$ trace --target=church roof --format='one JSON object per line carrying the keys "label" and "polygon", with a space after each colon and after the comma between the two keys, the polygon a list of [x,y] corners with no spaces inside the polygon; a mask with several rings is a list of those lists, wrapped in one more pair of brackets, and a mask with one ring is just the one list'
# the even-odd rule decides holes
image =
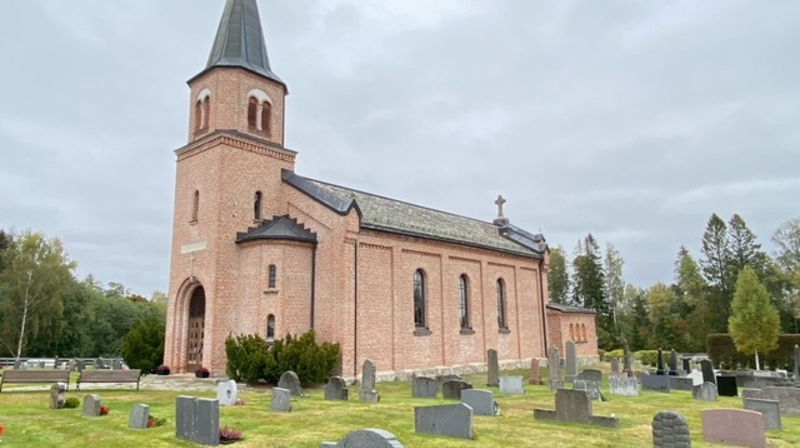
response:
{"label": "church roof", "polygon": [[584,308],[550,302],[547,304],[547,308],[566,313],[589,314],[596,314],[595,310]]}
{"label": "church roof", "polygon": [[283,170],[283,180],[318,201],[340,214],[346,214],[355,207],[361,217],[361,228],[390,232],[494,250],[540,259],[546,248],[544,238],[540,235],[534,235],[511,225],[497,226],[491,223],[445,212],[340,186],[300,176],[289,170]]}
{"label": "church roof", "polygon": [[316,233],[312,232],[299,223],[288,215],[274,216],[272,220],[265,221],[258,226],[250,228],[247,232],[237,232],[236,242],[240,243],[248,241],[267,239],[268,240],[287,240],[317,243]]}
{"label": "church roof", "polygon": [[214,67],[240,67],[284,85],[283,81],[271,71],[264,35],[262,29],[256,0],[227,0],[212,49],[205,69],[195,77],[199,76]]}

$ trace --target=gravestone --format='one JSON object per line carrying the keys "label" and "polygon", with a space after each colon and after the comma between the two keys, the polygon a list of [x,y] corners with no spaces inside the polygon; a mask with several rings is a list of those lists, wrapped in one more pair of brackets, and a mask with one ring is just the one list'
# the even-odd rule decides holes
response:
{"label": "gravestone", "polygon": [[499,367],[498,356],[497,351],[493,349],[489,349],[487,352],[488,365],[487,368],[487,386],[492,387],[499,387]]}
{"label": "gravestone", "polygon": [[365,429],[352,432],[339,442],[323,442],[319,448],[404,448],[395,435],[387,431],[380,429],[370,428],[372,429]]}
{"label": "gravestone", "polygon": [[703,382],[712,382],[716,385],[716,376],[714,372],[714,367],[712,361],[708,359],[704,359],[700,361],[703,378]]}
{"label": "gravestone", "polygon": [[412,397],[419,398],[437,398],[439,389],[439,382],[433,378],[419,376],[421,377],[414,377],[412,381]]}
{"label": "gravestone", "polygon": [[325,388],[325,400],[338,400],[347,401],[349,398],[349,390],[347,385],[343,378],[336,376],[332,376],[329,380]]}
{"label": "gravestone", "polygon": [[612,358],[611,361],[611,372],[612,374],[616,374],[620,373],[620,367],[618,358]]}
{"label": "gravestone", "polygon": [[443,383],[442,386],[443,398],[448,399],[461,400],[461,393],[463,390],[472,389],[473,385],[462,380],[450,380]]}
{"label": "gravestone", "polygon": [[735,376],[721,375],[717,377],[717,388],[719,396],[729,396],[733,397],[738,396],[737,385]]}
{"label": "gravestone", "polygon": [[380,396],[377,391],[376,386],[376,368],[374,363],[370,360],[365,360],[362,369],[362,383],[360,393],[360,400],[363,402],[376,403],[380,400]]}
{"label": "gravestone", "polygon": [[220,435],[219,420],[219,403],[217,399],[197,398],[196,403],[194,431],[194,438],[191,440],[199,444],[211,446],[215,446],[219,444]]}
{"label": "gravestone", "polygon": [[669,366],[669,375],[676,376],[679,374],[678,369],[678,359],[676,351],[673,348],[670,353]]}
{"label": "gravestone", "polygon": [[793,372],[795,382],[796,381],[800,381],[800,347],[796,344],[794,347],[794,367]]}
{"label": "gravestone", "polygon": [[670,392],[670,385],[669,376],[663,375],[643,375],[640,377],[642,389],[648,390],[652,390],[662,392]]}
{"label": "gravestone", "polygon": [[763,415],[766,429],[776,429],[780,430],[781,428],[780,402],[776,400],[759,399],[751,398],[744,398],[744,409],[759,412]]}
{"label": "gravestone", "polygon": [[66,383],[56,383],[51,386],[50,391],[50,399],[49,403],[50,409],[62,409],[65,405]]}
{"label": "gravestone", "polygon": [[780,402],[780,411],[783,416],[800,416],[800,388],[790,387],[768,387],[761,389],[743,389],[743,398],[758,398],[763,399],[776,400]]}
{"label": "gravestone", "polygon": [[542,384],[541,381],[540,362],[538,358],[532,358],[531,361],[530,375],[529,384],[534,385],[538,385]]}
{"label": "gravestone", "polygon": [[633,367],[632,369],[633,361],[633,356],[630,351],[627,341],[623,339],[623,344],[624,356],[623,354],[624,372],[629,376],[633,376]]}
{"label": "gravestone", "polygon": [[100,416],[101,400],[100,396],[95,394],[88,394],[84,396],[83,403],[83,416],[96,417]]}
{"label": "gravestone", "polygon": [[654,416],[652,423],[652,431],[654,448],[691,448],[691,438],[688,423],[682,414],[674,411],[661,411]]}
{"label": "gravestone", "polygon": [[149,415],[149,406],[145,404],[136,404],[132,409],[129,420],[129,427],[133,429],[147,429],[148,425]]}
{"label": "gravestone", "polygon": [[703,375],[701,371],[697,370],[693,370],[689,373],[688,377],[692,378],[693,387],[694,386],[702,385],[704,381],[703,380]]}
{"label": "gravestone", "polygon": [[638,385],[638,381],[636,377],[629,377],[626,375],[623,374],[619,375],[612,375],[609,379],[611,394],[625,396],[639,396]]}
{"label": "gravestone", "polygon": [[277,386],[280,388],[289,390],[292,396],[302,397],[304,395],[299,378],[295,372],[290,370],[283,373],[280,378]]}
{"label": "gravestone", "polygon": [[687,374],[692,371],[690,362],[692,358],[687,357],[683,357],[682,360],[682,367],[683,371]]}
{"label": "gravestone", "polygon": [[603,397],[601,390],[601,382],[598,381],[584,380],[576,378],[573,382],[573,390],[579,390],[586,391],[590,398],[594,401],[602,401]]}
{"label": "gravestone", "polygon": [[186,396],[178,396],[176,400],[176,437],[185,440],[193,440],[195,431],[196,401],[196,397]]}
{"label": "gravestone", "polygon": [[492,392],[488,390],[473,389],[462,390],[461,397],[462,403],[469,405],[473,410],[473,415],[481,415],[496,416],[500,415],[500,408],[495,400]]}
{"label": "gravestone", "polygon": [[292,412],[291,399],[291,391],[283,388],[276,387],[272,389],[271,406],[271,410],[274,412]]}
{"label": "gravestone", "polygon": [[700,401],[717,401],[718,397],[717,389],[715,384],[710,382],[706,382],[698,386],[694,386],[692,391],[694,399]]}
{"label": "gravestone", "polygon": [[683,377],[679,376],[671,376],[669,380],[670,382],[670,389],[675,390],[681,390],[690,391],[694,388],[694,383],[693,378],[687,376]]}
{"label": "gravestone", "polygon": [[582,380],[598,382],[602,382],[602,372],[597,369],[585,369],[575,378]]}
{"label": "gravestone", "polygon": [[500,392],[505,394],[520,395],[525,393],[523,380],[523,376],[502,376],[499,378],[500,386]]}
{"label": "gravestone", "polygon": [[122,360],[118,359],[113,359],[112,362],[112,368],[116,370],[121,370],[123,365]]}
{"label": "gravestone", "polygon": [[462,376],[461,376],[457,374],[442,374],[435,377],[437,381],[438,381],[440,385],[445,382],[451,380],[463,380]]}
{"label": "gravestone", "polygon": [[561,363],[559,351],[557,347],[551,347],[548,351],[549,385],[551,391],[555,391],[563,386],[563,381],[561,375]]}
{"label": "gravestone", "polygon": [[574,341],[568,341],[566,344],[566,373],[565,382],[572,383],[572,382],[577,374],[577,360],[576,345]]}
{"label": "gravestone", "polygon": [[763,417],[760,412],[738,409],[709,409],[701,412],[704,440],[711,443],[729,444],[755,448],[762,448],[766,447],[765,425]]}
{"label": "gravestone", "polygon": [[238,388],[237,383],[233,380],[229,380],[227,381],[222,381],[218,383],[218,391],[217,398],[222,406],[235,406],[238,398]]}
{"label": "gravestone", "polygon": [[436,434],[468,439],[472,440],[474,435],[473,428],[473,411],[471,407],[463,403],[452,405],[443,405],[423,407],[415,407],[415,433]]}
{"label": "gravestone", "polygon": [[534,420],[556,421],[566,423],[570,423],[589,424],[599,426],[614,428],[618,427],[619,421],[617,417],[604,417],[592,415],[592,402],[586,392],[580,390],[558,389],[556,395],[555,410],[540,409],[538,408],[534,409]]}
{"label": "gravestone", "polygon": [[664,366],[663,352],[661,348],[659,348],[657,352],[657,368],[656,375],[665,375],[668,373],[667,372]]}

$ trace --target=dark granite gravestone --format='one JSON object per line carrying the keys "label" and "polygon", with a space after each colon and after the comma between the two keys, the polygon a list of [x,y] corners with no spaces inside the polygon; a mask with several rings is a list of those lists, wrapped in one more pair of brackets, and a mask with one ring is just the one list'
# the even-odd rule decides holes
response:
{"label": "dark granite gravestone", "polygon": [[717,389],[720,396],[732,396],[730,397],[738,396],[737,385],[735,376],[720,375],[716,377],[717,381]]}
{"label": "dark granite gravestone", "polygon": [[534,409],[534,420],[556,421],[566,423],[572,423],[587,424],[615,428],[619,426],[619,421],[617,417],[602,417],[592,415],[592,402],[588,395],[585,391],[564,389],[558,389],[556,393],[556,410],[539,409],[539,408]]}
{"label": "dark granite gravestone", "polygon": [[763,399],[776,400],[780,402],[780,411],[783,416],[800,416],[800,388],[792,387],[768,387],[761,389],[743,389],[743,398],[758,398]]}
{"label": "dark granite gravestone", "polygon": [[492,387],[499,387],[499,367],[498,356],[497,351],[493,349],[489,349],[487,352],[488,365],[487,366],[487,386]]}
{"label": "dark granite gravestone", "polygon": [[538,385],[542,384],[541,381],[541,376],[540,363],[539,359],[535,357],[531,359],[531,366],[530,371],[529,384],[534,385]]}
{"label": "dark granite gravestone", "polygon": [[659,348],[657,354],[657,368],[656,375],[666,375],[667,373],[666,368],[665,370],[664,364],[663,353],[661,348]]}
{"label": "dark granite gravestone", "polygon": [[50,391],[50,399],[49,403],[50,409],[62,409],[65,405],[66,383],[56,383],[51,386]]}
{"label": "dark granite gravestone", "polygon": [[642,389],[651,390],[662,392],[670,392],[670,383],[668,375],[642,375],[640,378]]}
{"label": "dark granite gravestone", "polygon": [[662,411],[655,415],[652,424],[652,431],[654,448],[691,448],[691,437],[688,424],[684,416],[677,412],[673,411]]}
{"label": "dark granite gravestone", "polygon": [[271,404],[271,410],[274,412],[292,412],[291,397],[291,392],[287,389],[276,387],[272,389]]}
{"label": "dark granite gravestone", "polygon": [[474,389],[466,389],[461,392],[462,403],[469,405],[473,410],[474,415],[484,415],[495,416],[500,415],[500,408],[495,400],[492,392],[488,390]]}
{"label": "dark granite gravestone", "polygon": [[692,377],[684,376],[670,376],[670,389],[675,390],[680,390],[691,391],[694,386]]}
{"label": "dark granite gravestone", "polygon": [[678,369],[678,359],[676,351],[673,348],[670,353],[669,366],[669,375],[676,376],[679,374]]}
{"label": "dark granite gravestone", "polygon": [[362,369],[362,381],[360,393],[360,400],[363,402],[376,403],[380,400],[380,396],[376,388],[376,368],[374,363],[370,360],[365,360]]}
{"label": "dark granite gravestone", "polygon": [[365,429],[352,432],[339,442],[323,442],[319,448],[404,448],[395,435],[387,431],[380,429],[372,428],[370,429]]}
{"label": "dark granite gravestone", "polygon": [[704,359],[700,361],[703,378],[703,382],[712,382],[716,385],[716,376],[714,371],[714,367],[712,361],[708,359]]}
{"label": "dark granite gravestone", "polygon": [[576,345],[574,341],[567,341],[566,346],[566,371],[565,382],[569,383],[573,383],[572,382],[577,374],[577,356]]}
{"label": "dark granite gravestone", "polygon": [[217,399],[197,398],[196,405],[194,432],[193,442],[203,445],[216,446],[219,444],[220,437],[219,418],[219,403]]}
{"label": "dark granite gravestone", "polygon": [[412,397],[419,398],[437,398],[439,389],[439,383],[436,379],[428,377],[421,376],[412,378]]}
{"label": "dark granite gravestone", "polygon": [[133,429],[147,429],[148,425],[149,415],[149,406],[145,404],[136,404],[132,409],[129,420],[129,427]]}
{"label": "dark granite gravestone", "polygon": [[188,396],[178,396],[176,400],[176,437],[185,440],[193,440],[196,409],[196,398]]}
{"label": "dark granite gravestone", "polygon": [[742,446],[754,448],[766,448],[765,424],[761,413],[749,410],[735,409],[708,409],[701,412],[703,428],[703,437],[706,442]]}
{"label": "dark granite gravestone", "polygon": [[453,405],[443,405],[423,407],[415,407],[415,433],[436,434],[468,439],[472,440],[474,436],[473,427],[473,411],[471,407],[463,403]]}
{"label": "dark granite gravestone", "polygon": [[292,396],[303,397],[303,390],[299,378],[295,372],[290,370],[283,373],[280,378],[277,386],[280,388],[287,389],[289,390]]}
{"label": "dark granite gravestone", "polygon": [[555,391],[563,386],[563,381],[561,375],[561,366],[560,353],[557,347],[552,346],[548,351],[549,386],[551,391]]}
{"label": "dark granite gravestone", "polygon": [[705,382],[698,386],[693,386],[692,391],[694,400],[703,401],[717,401],[718,397],[717,389],[715,384],[710,382]]}
{"label": "dark granite gravestone", "polygon": [[688,374],[691,370],[691,358],[687,357],[683,357],[682,360],[682,368],[684,372]]}
{"label": "dark granite gravestone", "polygon": [[337,376],[332,376],[329,380],[325,387],[325,394],[324,396],[325,400],[338,400],[347,401],[349,397],[349,391],[348,387],[346,383],[341,377]]}
{"label": "dark granite gravestone", "polygon": [[448,399],[461,400],[461,392],[464,390],[473,388],[472,384],[466,382],[462,380],[450,380],[443,383],[442,386],[443,398]]}
{"label": "dark granite gravestone", "polygon": [[780,407],[780,402],[776,400],[759,399],[751,398],[744,398],[744,409],[760,412],[764,418],[766,429],[776,429],[780,430],[782,426],[781,422]]}
{"label": "dark granite gravestone", "polygon": [[800,347],[796,344],[794,347],[794,365],[793,374],[795,382],[800,381]]}
{"label": "dark granite gravestone", "polygon": [[83,416],[96,417],[100,416],[101,400],[100,396],[95,394],[88,394],[84,396],[83,403]]}

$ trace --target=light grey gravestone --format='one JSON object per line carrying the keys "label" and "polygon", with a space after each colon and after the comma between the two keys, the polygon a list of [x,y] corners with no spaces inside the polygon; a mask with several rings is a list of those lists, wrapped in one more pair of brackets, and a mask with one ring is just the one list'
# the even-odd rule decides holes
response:
{"label": "light grey gravestone", "polygon": [[363,402],[376,403],[380,400],[380,396],[377,391],[376,386],[376,368],[374,363],[370,360],[365,360],[362,370],[362,383],[360,393],[360,400]]}
{"label": "light grey gravestone", "polygon": [[271,406],[271,410],[274,412],[292,412],[291,399],[291,392],[287,389],[276,387],[272,389]]}
{"label": "light grey gravestone", "polygon": [[577,360],[576,345],[574,341],[568,341],[566,344],[566,374],[565,381],[571,384],[577,374]]}
{"label": "light grey gravestone", "polygon": [[679,374],[678,369],[678,358],[677,353],[673,348],[670,353],[669,364],[669,375],[677,376]]}
{"label": "light grey gravestone", "polygon": [[538,385],[542,384],[541,379],[541,375],[540,362],[538,358],[532,358],[531,361],[529,384],[534,385]]}
{"label": "light grey gravestone", "polygon": [[62,383],[56,383],[51,386],[50,391],[50,399],[49,403],[50,409],[60,409],[64,408],[65,402],[66,384]]}
{"label": "light grey gravestone", "polygon": [[420,376],[421,377],[414,377],[412,381],[412,397],[419,398],[437,398],[439,390],[439,381],[433,378]]}
{"label": "light grey gravestone", "polygon": [[473,424],[473,411],[471,407],[463,403],[452,405],[444,405],[424,407],[415,407],[415,433],[436,434],[469,439],[474,439]]}
{"label": "light grey gravestone", "polygon": [[744,389],[742,396],[745,398],[754,398],[776,400],[780,401],[780,411],[783,416],[800,416],[800,388],[788,387],[775,387],[771,386],[761,389]]}
{"label": "light grey gravestone", "polygon": [[598,382],[602,382],[602,372],[597,369],[585,369],[575,378],[582,380]]}
{"label": "light grey gravestone", "polygon": [[336,376],[332,376],[329,380],[325,387],[325,400],[336,400],[347,401],[349,398],[349,390],[347,385],[343,378]]}
{"label": "light grey gravestone", "polygon": [[557,347],[551,347],[548,351],[549,384],[550,390],[555,391],[563,386],[563,381],[561,375],[561,366],[560,353]]}
{"label": "light grey gravestone", "polygon": [[609,379],[611,394],[623,396],[639,396],[638,381],[636,377],[629,377],[625,375],[612,375]]}
{"label": "light grey gravestone", "polygon": [[472,389],[473,385],[462,380],[450,380],[443,383],[442,385],[443,399],[449,399],[460,400],[462,391],[465,390]]}
{"label": "light grey gravestone", "polygon": [[185,440],[194,440],[196,407],[196,398],[189,396],[178,396],[176,400],[176,437]]}
{"label": "light grey gravestone", "polygon": [[708,359],[704,359],[700,361],[703,378],[703,382],[712,382],[716,387],[716,377],[712,361]]}
{"label": "light grey gravestone", "polygon": [[235,406],[238,398],[238,388],[237,383],[233,380],[229,380],[227,381],[223,381],[218,383],[218,389],[217,398],[222,406]]}
{"label": "light grey gravestone", "polygon": [[654,448],[691,448],[691,438],[688,423],[682,414],[674,411],[661,411],[654,416],[652,423],[652,431]]}
{"label": "light grey gravestone", "polygon": [[292,396],[303,397],[303,390],[299,378],[295,372],[290,370],[283,373],[280,378],[277,386],[280,388],[287,389],[289,390]]}
{"label": "light grey gravestone", "polygon": [[800,381],[800,347],[796,344],[794,347],[794,366],[793,373],[795,381]]}
{"label": "light grey gravestone", "polygon": [[692,391],[694,399],[700,401],[717,401],[718,397],[716,386],[714,383],[706,382],[699,386],[694,386]]}
{"label": "light grey gravestone", "polygon": [[499,406],[495,400],[492,392],[488,390],[473,389],[462,390],[461,397],[462,403],[469,405],[473,410],[474,415],[481,415],[496,416],[500,415],[500,410]]}
{"label": "light grey gravestone", "polygon": [[197,398],[196,402],[196,406],[194,430],[194,437],[192,440],[196,443],[211,446],[218,446],[220,437],[219,418],[219,403],[217,399]]}
{"label": "light grey gravestone", "polygon": [[525,394],[523,376],[502,376],[499,378],[500,386],[500,392],[505,394],[520,395]]}
{"label": "light grey gravestone", "polygon": [[619,359],[617,358],[612,358],[611,361],[611,372],[612,374],[616,374],[620,373],[620,368]]}
{"label": "light grey gravestone", "polygon": [[357,431],[348,434],[345,438],[338,442],[323,442],[319,448],[404,448],[395,435],[382,429],[371,428]]}
{"label": "light grey gravestone", "polygon": [[698,386],[703,384],[703,376],[701,371],[697,370],[693,370],[689,373],[688,377],[692,378],[692,382],[693,386]]}
{"label": "light grey gravestone", "polygon": [[630,351],[627,341],[623,339],[623,344],[624,356],[623,354],[624,372],[629,376],[633,376],[633,367],[632,369],[633,361],[633,356]]}
{"label": "light grey gravestone", "polygon": [[564,389],[558,389],[556,393],[556,410],[539,409],[539,408],[534,409],[534,420],[556,421],[566,423],[571,423],[588,424],[612,428],[618,427],[619,421],[617,417],[605,417],[592,415],[592,401],[585,391]]}
{"label": "light grey gravestone", "polygon": [[576,378],[573,383],[573,390],[581,390],[587,392],[591,400],[596,401],[602,401],[603,397],[601,390],[601,382],[588,380],[584,380]]}
{"label": "light grey gravestone", "polygon": [[99,395],[93,394],[88,394],[84,396],[83,403],[83,416],[96,417],[100,416],[101,399]]}
{"label": "light grey gravestone", "polygon": [[493,349],[489,349],[487,352],[488,365],[487,368],[487,386],[492,387],[499,387],[499,367],[498,356],[497,351]]}
{"label": "light grey gravestone", "polygon": [[129,427],[133,429],[147,429],[148,425],[149,415],[149,406],[145,404],[136,404],[132,409],[129,420]]}
{"label": "light grey gravestone", "polygon": [[767,447],[764,421],[762,415],[758,412],[739,409],[708,409],[701,412],[703,428],[703,437],[706,442],[735,445],[756,448],[763,448]]}
{"label": "light grey gravestone", "polygon": [[670,392],[670,384],[669,377],[665,375],[643,375],[640,377],[642,389],[651,390],[662,392]]}
{"label": "light grey gravestone", "polygon": [[776,429],[780,430],[782,426],[781,422],[780,407],[780,402],[776,400],[759,399],[751,398],[744,398],[744,409],[759,412],[763,415],[764,421],[767,429]]}

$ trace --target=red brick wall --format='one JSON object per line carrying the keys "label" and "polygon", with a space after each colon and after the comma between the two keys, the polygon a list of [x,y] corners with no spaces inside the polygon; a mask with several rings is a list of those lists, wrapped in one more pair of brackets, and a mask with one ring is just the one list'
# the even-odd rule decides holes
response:
{"label": "red brick wall", "polygon": [[[576,343],[577,355],[581,357],[594,357],[598,355],[597,347],[597,339],[595,321],[595,314],[591,313],[573,313],[563,312],[552,309],[547,309],[547,316],[549,323],[549,332],[550,344],[559,348],[563,357],[566,352],[566,342],[573,339]],[[585,328],[586,338],[584,339],[581,334],[574,332],[575,338],[570,330],[570,324],[575,328]]]}

